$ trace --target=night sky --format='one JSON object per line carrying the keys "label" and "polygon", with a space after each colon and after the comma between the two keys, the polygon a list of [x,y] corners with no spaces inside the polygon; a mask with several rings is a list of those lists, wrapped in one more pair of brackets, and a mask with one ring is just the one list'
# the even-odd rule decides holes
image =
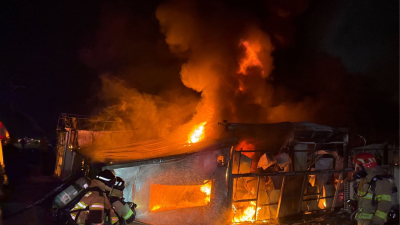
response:
{"label": "night sky", "polygon": [[[181,85],[179,72],[186,55],[172,54],[165,40],[155,13],[158,6],[168,1],[141,0],[137,1],[74,1],[10,1],[0,3],[0,120],[4,122],[11,133],[17,136],[41,136],[54,137],[58,116],[63,113],[94,115],[101,111],[108,104],[101,95],[101,75],[106,73],[124,80],[130,86],[141,92],[156,95],[170,88],[181,89],[183,94],[199,96],[199,94]],[[324,106],[327,110],[312,121],[334,126],[349,127],[354,131],[366,137],[369,142],[386,140],[398,143],[399,127],[399,2],[395,0],[375,1],[370,0],[360,1],[351,0],[327,1],[280,1],[276,3],[269,1],[237,1],[220,1],[224,11],[235,11],[239,15],[251,15],[270,36],[275,49],[272,54],[274,67],[271,84],[275,87],[276,101],[301,101],[306,98],[326,98],[328,103],[334,105],[345,104],[343,108]],[[289,19],[275,18],[269,14],[268,8],[283,8],[294,14]],[[203,10],[200,16],[206,18],[219,18],[218,11],[209,9],[205,3],[194,4]],[[231,22],[235,23],[241,20],[240,16]]]}

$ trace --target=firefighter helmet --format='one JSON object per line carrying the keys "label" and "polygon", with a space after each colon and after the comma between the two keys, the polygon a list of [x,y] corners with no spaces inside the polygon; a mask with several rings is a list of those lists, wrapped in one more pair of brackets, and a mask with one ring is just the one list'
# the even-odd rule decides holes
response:
{"label": "firefighter helmet", "polygon": [[111,187],[114,185],[115,181],[116,178],[114,173],[110,170],[104,170],[100,172],[99,173],[95,178],[95,179],[99,180],[108,186]]}
{"label": "firefighter helmet", "polygon": [[369,153],[360,153],[356,155],[355,154],[353,161],[353,163],[357,164],[361,164],[362,165],[366,168],[373,168],[377,166],[376,160],[373,154]]}
{"label": "firefighter helmet", "polygon": [[115,184],[113,188],[118,190],[123,191],[126,185],[125,186],[125,181],[121,178],[120,177],[116,177],[116,180]]}

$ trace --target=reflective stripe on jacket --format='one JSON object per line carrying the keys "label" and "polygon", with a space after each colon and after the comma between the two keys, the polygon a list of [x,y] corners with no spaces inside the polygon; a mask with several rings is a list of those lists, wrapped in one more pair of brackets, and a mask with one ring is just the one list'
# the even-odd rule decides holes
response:
{"label": "reflective stripe on jacket", "polygon": [[112,203],[112,207],[114,208],[116,214],[129,224],[133,222],[135,218],[135,212],[130,208],[128,204],[127,204],[122,200],[118,200]]}
{"label": "reflective stripe on jacket", "polygon": [[[102,193],[95,191],[90,191],[84,195],[81,199],[74,207],[71,211],[79,210],[80,209],[84,209],[79,212],[74,212],[70,213],[72,219],[76,221],[78,225],[84,225],[87,219],[90,212],[95,212],[96,218],[93,218],[97,221],[103,221],[98,224],[104,224],[104,220],[105,216],[104,211],[106,209],[110,209],[111,205],[108,200],[104,192]],[[102,186],[106,186],[101,182],[96,180],[92,180],[91,187],[98,187],[102,190],[106,189]]]}
{"label": "reflective stripe on jacket", "polygon": [[377,203],[374,207],[372,203],[374,194],[370,188],[369,182],[373,179],[372,178],[379,174],[382,174],[382,171],[378,168],[374,168],[367,170],[368,175],[364,178],[360,180],[357,192],[358,197],[358,212],[356,215],[356,220],[372,220],[377,224],[382,224],[382,225],[386,222],[387,216],[390,210],[391,206],[391,196],[392,186],[387,179],[378,180],[376,181],[375,194]]}

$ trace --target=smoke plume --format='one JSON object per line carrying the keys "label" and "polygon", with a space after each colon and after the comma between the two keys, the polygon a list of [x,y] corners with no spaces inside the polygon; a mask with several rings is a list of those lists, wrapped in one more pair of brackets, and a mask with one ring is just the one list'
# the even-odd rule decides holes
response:
{"label": "smoke plume", "polygon": [[101,79],[102,83],[101,98],[110,106],[102,112],[119,116],[127,122],[127,128],[137,130],[141,139],[162,138],[183,142],[187,141],[187,136],[195,126],[205,123],[206,138],[218,138],[221,127],[216,124],[223,121],[249,123],[264,123],[309,121],[334,126],[356,127],[362,123],[362,119],[353,118],[366,108],[368,102],[365,97],[368,81],[356,74],[349,73],[338,58],[324,54],[313,57],[299,54],[296,62],[296,57],[286,58],[287,48],[296,50],[296,30],[293,21],[307,9],[309,1],[254,1],[250,4],[239,1],[193,1],[175,0],[159,4],[155,4],[146,10],[155,12],[151,18],[139,13],[134,16],[128,11],[129,7],[110,5],[104,7],[100,28],[94,38],[96,42],[81,52],[81,58],[86,64],[103,74]]}

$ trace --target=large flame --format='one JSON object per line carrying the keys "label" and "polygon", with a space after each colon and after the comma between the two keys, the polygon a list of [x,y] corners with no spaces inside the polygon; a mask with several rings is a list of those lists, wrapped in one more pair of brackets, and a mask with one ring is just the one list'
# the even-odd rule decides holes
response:
{"label": "large flame", "polygon": [[202,140],[205,136],[204,127],[207,122],[203,122],[195,127],[191,133],[189,134],[187,143],[196,143]]}
{"label": "large flame", "polygon": [[169,185],[151,184],[150,191],[150,195],[149,208],[150,212],[159,212],[178,209],[203,206],[210,204],[211,198],[212,180],[207,180],[201,185]]}
{"label": "large flame", "polygon": [[[232,209],[234,213],[233,222],[253,222],[255,221],[256,209],[256,203],[257,202],[253,201],[249,203],[251,204],[242,210],[240,214],[234,205],[232,205]],[[257,207],[257,213],[258,215],[258,211],[262,208],[261,207]]]}

